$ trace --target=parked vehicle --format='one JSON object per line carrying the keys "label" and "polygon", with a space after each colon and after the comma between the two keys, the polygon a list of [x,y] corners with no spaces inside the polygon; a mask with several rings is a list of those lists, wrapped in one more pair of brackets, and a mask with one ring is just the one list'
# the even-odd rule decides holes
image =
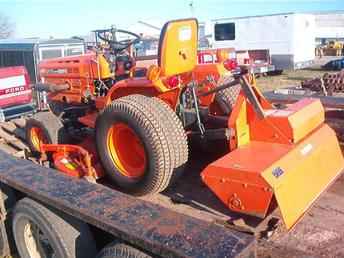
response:
{"label": "parked vehicle", "polygon": [[198,64],[213,64],[217,63],[222,62],[227,70],[231,71],[232,75],[237,75],[241,73],[241,69],[238,65],[235,49],[231,48],[228,48],[224,49],[204,49],[198,50]]}
{"label": "parked vehicle", "polygon": [[323,69],[328,70],[340,70],[344,69],[344,58],[342,58],[338,59],[332,60],[328,62],[324,65],[322,67]]}
{"label": "parked vehicle", "polygon": [[271,59],[270,55],[269,50],[265,49],[260,49],[262,50],[248,50],[236,51],[237,61],[239,66],[246,69],[247,70],[251,73],[260,75],[275,71],[275,66],[271,64]]}
{"label": "parked vehicle", "polygon": [[322,46],[323,55],[328,56],[342,56],[344,53],[343,54],[344,47],[344,43],[336,40],[332,40],[328,42],[327,43],[325,46]]}
{"label": "parked vehicle", "polygon": [[33,100],[33,95],[31,87],[28,73],[25,67],[21,66],[12,67],[0,68],[0,121],[4,121],[31,113],[35,110],[35,106]]}
{"label": "parked vehicle", "polygon": [[[198,51],[198,63],[203,64],[216,63],[222,60],[227,70],[231,71],[233,75],[238,75],[243,71],[247,71],[254,74],[265,74],[274,71],[275,69],[273,65],[271,65],[271,59],[268,50],[257,50],[241,51],[237,51],[233,48],[220,48],[218,49],[202,49]],[[220,55],[224,56],[219,58]]]}

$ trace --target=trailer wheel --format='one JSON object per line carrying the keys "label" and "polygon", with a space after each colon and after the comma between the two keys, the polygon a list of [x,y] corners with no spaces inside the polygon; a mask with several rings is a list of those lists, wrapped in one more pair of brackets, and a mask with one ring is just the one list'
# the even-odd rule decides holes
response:
{"label": "trailer wheel", "polygon": [[16,197],[15,192],[12,188],[5,184],[1,182],[0,183],[0,190],[1,198],[4,203],[4,208],[8,211],[12,210],[15,205],[16,201]]}
{"label": "trailer wheel", "polygon": [[241,85],[239,84],[225,89],[216,93],[215,98],[216,101],[220,107],[224,115],[228,115],[231,113],[234,106],[236,102],[239,95],[241,89]]}
{"label": "trailer wheel", "polygon": [[0,181],[0,193],[1,197],[0,202],[1,202],[0,206],[0,210],[3,215],[5,215],[0,223],[0,256],[5,257],[10,256],[11,251],[15,250],[13,241],[13,237],[11,229],[12,223],[12,211],[16,203],[16,195],[14,189],[3,183]]}
{"label": "trailer wheel", "polygon": [[171,144],[173,140],[169,130],[166,125],[165,120],[172,119],[166,115],[163,121],[160,115],[161,110],[157,107],[160,103],[155,100],[142,95],[132,95],[117,99],[107,106],[99,116],[96,122],[96,139],[97,149],[106,173],[109,179],[124,191],[137,195],[141,195],[150,194],[163,191],[169,184],[175,164],[174,148]]}
{"label": "trailer wheel", "polygon": [[26,135],[26,139],[29,147],[32,152],[40,152],[40,143],[53,144],[64,143],[68,142],[67,134],[63,124],[53,113],[49,112],[41,112],[36,114],[31,118],[27,121],[25,131]]}
{"label": "trailer wheel", "polygon": [[135,248],[120,241],[114,241],[103,248],[97,256],[96,258],[151,258],[153,257]]}
{"label": "trailer wheel", "polygon": [[95,242],[88,226],[88,225],[71,217],[57,211],[53,211],[42,205],[28,198],[24,198],[18,202],[14,210],[13,224],[12,229],[15,241],[20,257],[25,258],[61,257],[68,258],[93,258],[96,254],[96,249]]}

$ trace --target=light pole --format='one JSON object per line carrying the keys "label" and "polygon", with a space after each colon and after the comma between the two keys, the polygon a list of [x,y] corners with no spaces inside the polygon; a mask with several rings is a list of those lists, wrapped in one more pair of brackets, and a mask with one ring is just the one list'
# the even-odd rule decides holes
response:
{"label": "light pole", "polygon": [[194,2],[193,0],[190,0],[189,3],[190,12],[192,17],[196,16],[195,15]]}

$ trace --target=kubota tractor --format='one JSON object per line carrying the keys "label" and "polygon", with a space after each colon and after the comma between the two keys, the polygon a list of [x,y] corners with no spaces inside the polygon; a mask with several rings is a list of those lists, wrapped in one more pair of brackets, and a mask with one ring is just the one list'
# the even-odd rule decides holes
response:
{"label": "kubota tractor", "polygon": [[[335,180],[342,170],[344,162],[335,133],[324,122],[324,110],[319,100],[305,99],[282,110],[274,108],[261,94],[250,76],[245,75],[235,80],[228,78],[221,64],[197,65],[197,45],[198,23],[194,18],[167,22],[162,29],[159,46],[158,65],[150,67],[144,77],[134,77],[134,63],[128,66],[129,74],[126,79],[117,80],[110,66],[120,59],[129,59],[120,49],[125,50],[134,41],[117,42],[114,37],[102,38],[115,49],[113,62],[101,53],[43,61],[40,66],[40,74],[44,81],[38,88],[47,91],[51,111],[39,113],[27,122],[27,138],[32,150],[51,162],[55,168],[69,175],[91,179],[105,178],[124,191],[137,195],[142,195],[161,192],[178,178],[189,158],[188,138],[211,141],[220,140],[228,144],[228,152],[223,157],[210,163],[201,174],[202,180],[218,197],[231,210],[264,218],[273,204],[277,201],[287,228],[291,228],[323,191]],[[239,84],[240,92],[234,103],[230,93]]]}

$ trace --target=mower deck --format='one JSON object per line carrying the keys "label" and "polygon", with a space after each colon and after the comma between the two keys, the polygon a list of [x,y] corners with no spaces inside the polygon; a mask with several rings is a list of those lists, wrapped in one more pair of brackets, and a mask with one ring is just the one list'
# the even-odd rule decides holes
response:
{"label": "mower deck", "polygon": [[[195,153],[184,174],[173,187],[162,193],[151,196],[142,197],[140,198],[152,203],[160,205],[173,211],[194,217],[204,221],[211,222],[227,227],[251,234],[255,234],[259,241],[258,251],[259,257],[297,257],[301,255],[314,255],[312,257],[324,257],[330,253],[332,255],[343,255],[344,251],[340,249],[340,239],[344,237],[344,198],[342,198],[344,186],[344,176],[341,176],[320,199],[312,208],[302,221],[295,226],[291,233],[287,234],[283,228],[282,221],[278,221],[279,215],[279,210],[273,211],[264,221],[253,217],[240,215],[227,209],[216,197],[202,182],[199,174],[209,161],[214,160],[214,158],[221,157],[222,153],[203,154]],[[17,157],[26,158],[27,148],[24,138],[24,131],[25,119],[18,119],[0,124],[0,149],[8,153]],[[32,161],[37,163],[37,160],[31,159]]]}

